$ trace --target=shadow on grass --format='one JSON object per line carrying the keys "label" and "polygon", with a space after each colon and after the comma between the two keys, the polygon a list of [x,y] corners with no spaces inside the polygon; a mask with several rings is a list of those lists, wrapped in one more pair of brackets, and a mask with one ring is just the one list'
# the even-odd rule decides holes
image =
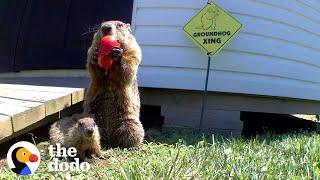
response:
{"label": "shadow on grass", "polygon": [[316,131],[319,125],[319,123],[315,119],[311,120],[309,116],[309,120],[293,116],[294,115],[286,114],[263,113],[255,112],[246,112],[242,111],[240,119],[243,121],[242,135],[247,138],[253,137],[257,135],[269,133],[274,134],[284,134],[288,133],[290,134],[296,132],[301,132]]}
{"label": "shadow on grass", "polygon": [[237,141],[241,141],[245,143],[249,143],[253,141],[259,142],[265,144],[269,144],[273,142],[280,141],[285,141],[285,139],[290,138],[310,137],[316,134],[320,133],[319,130],[307,130],[303,131],[289,131],[285,133],[276,133],[268,131],[260,134],[256,134],[255,136],[247,137],[242,136],[240,137],[228,137],[218,134],[213,135],[194,133],[188,132],[190,133],[173,133],[154,136],[146,138],[146,142],[152,142],[158,144],[163,144],[174,145],[180,143],[187,145],[196,145],[201,142],[204,142],[210,144],[217,143],[221,143]]}
{"label": "shadow on grass", "polygon": [[170,144],[168,145],[175,144],[181,142],[182,142],[187,145],[196,145],[198,142],[203,141],[209,142],[210,141],[210,137],[211,136],[198,133],[186,132],[183,132],[179,133],[168,133],[160,135],[152,136],[150,136],[146,138],[146,142],[151,142],[159,144]]}

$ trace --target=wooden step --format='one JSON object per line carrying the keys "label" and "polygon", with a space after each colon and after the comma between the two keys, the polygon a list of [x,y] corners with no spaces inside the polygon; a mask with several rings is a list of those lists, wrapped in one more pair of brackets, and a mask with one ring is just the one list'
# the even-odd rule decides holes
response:
{"label": "wooden step", "polygon": [[71,88],[59,87],[41,86],[27,85],[5,84],[0,84],[0,143],[2,143],[2,140],[14,135],[16,133],[36,123],[53,114],[61,111],[79,102],[83,101],[84,97],[84,88]]}

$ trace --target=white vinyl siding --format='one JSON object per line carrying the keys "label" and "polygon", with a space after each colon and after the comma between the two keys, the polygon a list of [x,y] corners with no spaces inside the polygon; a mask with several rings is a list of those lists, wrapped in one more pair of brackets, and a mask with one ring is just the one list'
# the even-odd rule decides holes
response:
{"label": "white vinyl siding", "polygon": [[[211,91],[273,96],[297,98],[301,99],[320,100],[320,18],[320,2],[313,0],[305,1],[299,0],[295,1],[289,0],[215,0],[214,2],[229,12],[243,24],[243,28],[237,36],[216,56],[212,59],[212,63],[208,88]],[[145,87],[196,90],[202,90],[204,86],[207,56],[185,36],[181,27],[204,6],[207,1],[203,0],[135,0],[132,24],[135,35],[143,51],[143,59],[139,71],[139,85]]]}

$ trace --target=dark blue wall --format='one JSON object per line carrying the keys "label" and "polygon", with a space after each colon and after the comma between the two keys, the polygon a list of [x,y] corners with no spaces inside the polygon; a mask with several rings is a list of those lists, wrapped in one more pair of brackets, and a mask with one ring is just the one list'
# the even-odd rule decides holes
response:
{"label": "dark blue wall", "polygon": [[85,67],[86,51],[90,45],[93,33],[84,34],[95,26],[100,24],[104,20],[121,20],[130,23],[132,14],[133,0],[50,0],[46,1],[42,0],[0,0],[0,7],[0,71],[15,71],[26,70],[49,69],[76,69]]}

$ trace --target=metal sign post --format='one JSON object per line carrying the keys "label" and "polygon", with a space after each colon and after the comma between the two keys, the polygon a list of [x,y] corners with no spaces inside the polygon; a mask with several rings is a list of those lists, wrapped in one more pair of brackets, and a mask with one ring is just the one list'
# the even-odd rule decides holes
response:
{"label": "metal sign post", "polygon": [[208,82],[209,77],[210,69],[211,60],[210,53],[207,54],[208,56],[207,69],[206,74],[205,87],[202,99],[201,111],[200,122],[199,126],[199,130],[202,130],[203,128],[204,115],[204,111],[206,107],[207,96]]}

